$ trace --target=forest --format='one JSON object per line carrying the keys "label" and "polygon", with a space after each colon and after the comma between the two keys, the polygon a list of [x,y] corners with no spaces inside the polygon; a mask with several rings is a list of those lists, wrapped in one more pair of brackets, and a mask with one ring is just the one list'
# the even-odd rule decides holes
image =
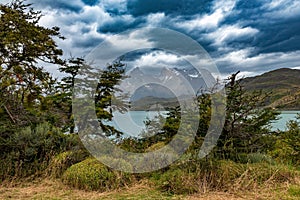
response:
{"label": "forest", "polygon": [[[252,199],[257,195],[262,199],[300,199],[300,121],[291,120],[286,131],[271,131],[270,126],[272,120],[278,119],[279,111],[266,105],[271,94],[260,90],[246,91],[241,81],[236,78],[237,72],[226,79],[226,112],[223,129],[215,147],[205,158],[199,158],[198,155],[209,127],[212,114],[212,95],[208,92],[199,94],[195,100],[200,112],[196,119],[199,123],[194,140],[178,160],[166,167],[151,172],[141,173],[132,173],[115,170],[103,164],[91,155],[80,137],[74,122],[72,101],[75,94],[74,87],[77,78],[86,70],[85,76],[89,76],[89,64],[81,57],[64,58],[64,53],[57,44],[56,40],[65,40],[58,27],[47,28],[38,25],[42,15],[24,2],[17,0],[9,4],[0,4],[0,150],[0,191],[12,185],[19,187],[25,182],[34,183],[38,180],[49,180],[63,185],[70,190],[79,189],[83,192],[116,192],[107,196],[82,197],[82,199],[172,199],[183,199],[196,195],[195,200],[208,193],[221,192],[225,195],[230,194],[245,195]],[[115,145],[126,151],[137,153],[151,152],[161,148],[170,142],[177,134],[182,114],[179,105],[169,109],[166,119],[156,118],[154,123],[146,122],[148,127],[154,134],[146,139],[141,139],[132,137],[126,138],[122,137],[123,133],[102,122],[112,120],[113,110],[127,111],[129,104],[116,96],[118,82],[125,77],[125,66],[121,59],[106,66],[105,70],[99,70],[97,78],[98,82],[94,95],[95,109],[99,127],[103,130],[102,138],[110,138]],[[45,65],[59,67],[59,71],[65,75],[61,78],[55,78],[45,69]],[[53,190],[50,199],[81,199],[74,196],[57,196]],[[147,189],[126,193],[141,184],[147,185]],[[114,161],[127,168],[135,168],[124,160]],[[162,130],[156,130],[156,124],[164,122]],[[117,107],[113,107],[111,102],[117,99],[119,103]],[[47,193],[35,198],[49,198]],[[189,126],[183,126],[183,130],[188,132]],[[4,200],[9,197],[0,195]]]}

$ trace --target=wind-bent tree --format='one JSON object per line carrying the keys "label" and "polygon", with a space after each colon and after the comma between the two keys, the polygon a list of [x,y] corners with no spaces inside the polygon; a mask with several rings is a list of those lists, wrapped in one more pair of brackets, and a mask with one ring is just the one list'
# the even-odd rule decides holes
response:
{"label": "wind-bent tree", "polygon": [[84,59],[80,58],[71,58],[66,64],[61,66],[59,70],[62,72],[66,73],[67,76],[63,77],[58,87],[60,91],[54,96],[55,101],[59,107],[63,110],[67,119],[64,123],[64,129],[65,131],[69,131],[70,133],[74,133],[75,128],[74,121],[73,117],[72,100],[74,97],[74,88],[76,77],[77,76],[80,69],[84,67],[85,63]]}
{"label": "wind-bent tree", "polygon": [[99,120],[99,124],[106,136],[110,136],[114,135],[118,137],[123,133],[117,130],[112,126],[106,125],[104,121],[111,121],[113,117],[113,112],[116,111],[122,112],[126,112],[129,106],[128,102],[126,100],[128,94],[123,94],[123,92],[118,86],[118,85],[122,79],[126,78],[125,74],[124,76],[125,71],[124,64],[118,61],[109,65],[102,71],[100,71],[100,79],[97,85],[95,95],[95,102],[96,114]]}
{"label": "wind-bent tree", "polygon": [[265,107],[266,99],[268,98],[268,94],[263,93],[260,91],[256,91],[251,93],[247,93],[242,86],[241,80],[237,80],[236,77],[239,72],[230,76],[226,87],[227,99],[226,118],[223,130],[221,136],[218,141],[218,150],[223,158],[239,159],[239,155],[261,151],[266,148],[268,143],[266,140],[270,132],[270,123],[275,120],[278,113],[272,109]]}

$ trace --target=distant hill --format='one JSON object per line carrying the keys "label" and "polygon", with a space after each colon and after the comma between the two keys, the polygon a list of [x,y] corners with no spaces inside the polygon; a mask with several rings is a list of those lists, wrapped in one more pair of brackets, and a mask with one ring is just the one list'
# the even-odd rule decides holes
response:
{"label": "distant hill", "polygon": [[300,110],[300,70],[285,68],[275,70],[271,71],[258,76],[245,78],[241,80],[242,84],[247,91],[261,90],[264,92],[271,92],[270,98],[268,102],[268,106],[279,109],[284,110]]}
{"label": "distant hill", "polygon": [[174,98],[162,98],[150,96],[147,96],[131,103],[131,110],[165,110],[169,108],[179,106],[179,103],[176,97]]}
{"label": "distant hill", "polygon": [[[270,93],[270,96],[266,103],[268,107],[276,108],[282,110],[300,110],[300,70],[285,68],[274,70],[255,77],[248,77],[240,80],[246,91],[251,92],[257,90],[261,90],[264,92]],[[179,105],[177,98],[167,92],[165,88],[155,87],[140,88],[137,93],[131,104],[133,110],[156,110],[158,105],[167,108],[174,107]],[[201,77],[199,77],[199,82],[198,86],[202,86]],[[184,90],[178,85],[174,84],[179,90]],[[193,82],[195,89],[197,85],[196,82]],[[169,80],[179,81],[175,78]],[[184,74],[183,72],[180,73]]]}

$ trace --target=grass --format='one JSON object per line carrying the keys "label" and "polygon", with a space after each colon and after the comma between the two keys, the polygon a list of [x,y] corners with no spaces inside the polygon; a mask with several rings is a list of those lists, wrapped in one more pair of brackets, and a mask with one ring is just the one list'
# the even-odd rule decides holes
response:
{"label": "grass", "polygon": [[178,167],[171,168],[163,173],[159,172],[153,173],[150,179],[154,184],[158,188],[162,191],[168,192],[174,194],[188,194],[213,192],[217,191],[234,193],[239,192],[255,191],[266,187],[285,184],[299,184],[300,172],[293,168],[285,165],[271,165],[267,163],[247,163],[249,164],[236,163],[231,161],[221,160],[222,161],[217,161],[211,165],[203,165],[206,163],[201,163],[195,164],[195,169],[191,168],[192,164],[185,165]]}
{"label": "grass", "polygon": [[0,186],[0,200],[12,199],[15,200],[21,199],[38,200],[42,199],[53,200],[127,200],[138,200],[142,199],[157,200],[170,200],[174,199],[183,200],[241,200],[245,199],[262,200],[300,200],[300,195],[299,193],[300,189],[299,185],[280,184],[282,185],[266,185],[262,188],[251,191],[235,192],[219,192],[217,191],[213,192],[199,193],[191,195],[173,195],[159,191],[154,187],[149,186],[150,184],[146,181],[140,182],[130,187],[119,190],[115,190],[110,192],[101,192],[80,190],[69,187],[58,180],[37,180],[34,182],[26,183],[21,183],[14,185],[7,184]]}
{"label": "grass", "polygon": [[[268,161],[259,159],[259,162],[247,163],[237,163],[227,160],[220,160],[213,162],[196,161],[178,164],[174,164],[166,169],[145,174],[128,174],[112,170],[93,158],[88,158],[83,161],[77,163],[66,169],[61,177],[51,176],[44,176],[38,179],[18,179],[13,181],[0,183],[0,199],[43,199],[56,200],[71,199],[82,200],[86,199],[91,200],[123,200],[130,199],[134,200],[145,199],[158,199],[167,200],[171,199],[196,200],[200,199],[225,200],[237,199],[272,200],[300,200],[300,171],[289,165],[272,164]],[[64,161],[70,153],[58,155],[55,165],[49,167],[55,172],[55,167],[57,163],[69,163]],[[61,172],[61,168],[59,168],[59,175]]]}

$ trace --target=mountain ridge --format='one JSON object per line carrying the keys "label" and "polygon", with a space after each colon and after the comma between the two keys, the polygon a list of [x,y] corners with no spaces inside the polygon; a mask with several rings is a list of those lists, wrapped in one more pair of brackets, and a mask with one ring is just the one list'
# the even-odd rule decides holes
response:
{"label": "mountain ridge", "polygon": [[249,77],[241,79],[241,84],[247,92],[250,92],[260,90],[263,92],[271,93],[266,106],[282,110],[300,110],[300,70],[296,69],[284,68],[278,68],[280,69],[273,70],[254,77]]}

